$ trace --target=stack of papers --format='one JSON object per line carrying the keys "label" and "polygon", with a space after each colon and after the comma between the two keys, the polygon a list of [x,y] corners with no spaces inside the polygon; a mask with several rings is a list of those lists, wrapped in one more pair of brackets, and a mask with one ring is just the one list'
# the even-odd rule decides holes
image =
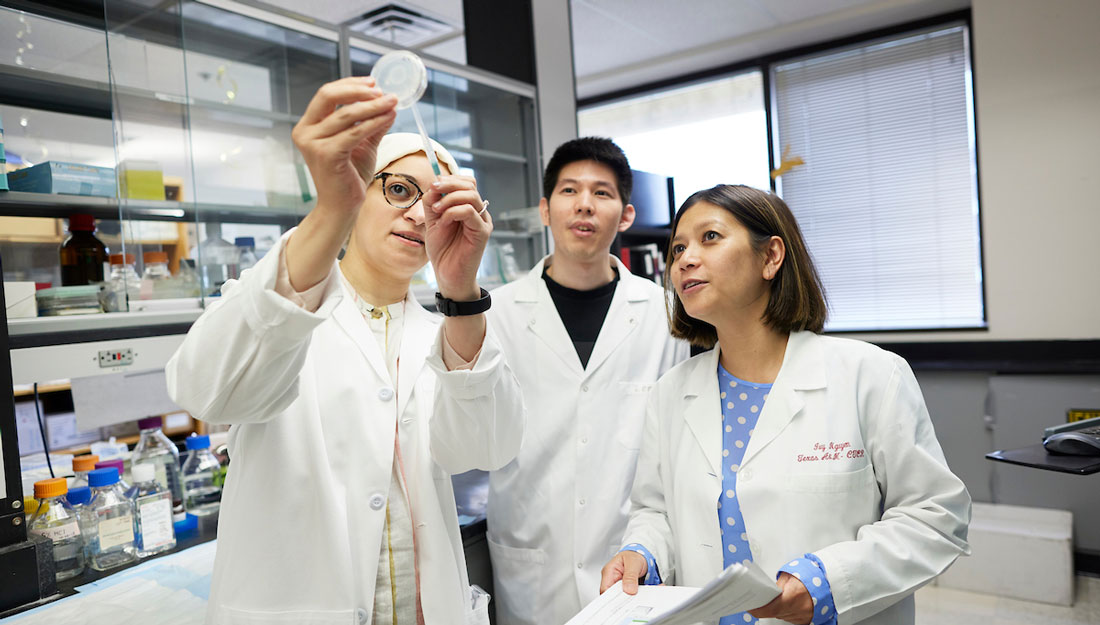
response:
{"label": "stack of papers", "polygon": [[610,588],[566,624],[569,625],[684,625],[717,620],[724,616],[764,606],[780,594],[777,584],[753,562],[746,565],[738,563],[729,566],[702,589],[676,586],[639,586],[637,595],[627,595],[622,590],[621,581]]}

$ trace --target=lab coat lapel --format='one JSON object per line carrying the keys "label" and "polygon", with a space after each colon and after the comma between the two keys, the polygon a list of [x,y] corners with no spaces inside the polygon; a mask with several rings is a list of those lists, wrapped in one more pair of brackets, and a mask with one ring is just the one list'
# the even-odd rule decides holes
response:
{"label": "lab coat lapel", "polygon": [[826,387],[826,380],[824,359],[818,336],[810,332],[798,332],[790,335],[780,371],[764,405],[741,464],[746,465],[766,446],[777,437],[804,407],[803,392]]}
{"label": "lab coat lapel", "polygon": [[525,279],[524,288],[518,290],[516,297],[517,303],[525,303],[529,309],[528,329],[554,354],[562,361],[565,366],[579,378],[583,376],[583,370],[574,345],[559,315],[549,292],[541,276],[546,258],[541,262],[537,263]]}
{"label": "lab coat lapel", "polygon": [[426,364],[426,360],[438,334],[438,324],[429,312],[424,309],[410,292],[405,301],[405,319],[399,356],[398,407],[398,416],[404,413],[418,377]]}
{"label": "lab coat lapel", "polygon": [[586,375],[591,375],[604,361],[608,359],[619,345],[638,328],[638,320],[630,309],[648,300],[648,296],[637,282],[642,278],[637,278],[616,258],[612,257],[618,269],[620,280],[590,356],[585,372]]}
{"label": "lab coat lapel", "polygon": [[683,393],[684,401],[684,418],[715,476],[720,478],[722,474],[721,465],[721,409],[719,396],[717,368],[719,351],[717,347],[698,360],[691,374],[687,376]]}
{"label": "lab coat lapel", "polygon": [[369,327],[355,303],[354,294],[345,292],[345,296],[333,312],[333,316],[341,328],[348,334],[380,379],[392,382],[385,363],[384,356],[377,343]]}

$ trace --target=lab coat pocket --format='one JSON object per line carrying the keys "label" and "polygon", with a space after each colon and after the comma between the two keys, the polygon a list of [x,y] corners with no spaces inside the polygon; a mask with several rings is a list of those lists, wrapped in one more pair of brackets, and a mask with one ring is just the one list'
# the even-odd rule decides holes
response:
{"label": "lab coat pocket", "polygon": [[788,475],[786,479],[786,488],[791,491],[811,493],[845,493],[862,489],[871,489],[874,484],[874,470],[872,465],[869,464],[855,471],[845,472],[813,473],[800,473]]}
{"label": "lab coat pocket", "polygon": [[506,546],[488,538],[493,571],[497,615],[498,621],[512,623],[538,623],[542,614],[542,607],[537,598],[543,594],[539,589],[545,582],[545,565],[548,557],[544,550]]}
{"label": "lab coat pocket", "polygon": [[489,625],[488,609],[490,600],[490,595],[476,585],[470,585],[471,599],[471,609],[467,612],[466,625]]}
{"label": "lab coat pocket", "polygon": [[654,383],[645,383],[621,381],[617,384],[618,396],[622,399],[614,409],[618,417],[616,440],[624,447],[630,450],[636,450],[640,449],[645,416],[645,404]]}

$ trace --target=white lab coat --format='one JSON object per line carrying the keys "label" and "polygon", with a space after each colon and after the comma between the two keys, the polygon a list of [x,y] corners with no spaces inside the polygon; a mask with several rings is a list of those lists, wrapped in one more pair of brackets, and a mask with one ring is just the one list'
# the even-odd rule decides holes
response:
{"label": "white lab coat", "polygon": [[[754,561],[771,575],[792,558],[813,552],[823,561],[841,625],[855,622],[900,625],[915,623],[913,592],[947,568],[959,556],[970,552],[966,539],[971,501],[964,484],[948,469],[914,376],[904,359],[866,343],[801,332],[791,334],[783,364],[753,432],[738,472],[737,496],[744,520],[746,533]],[[676,367],[658,383],[649,399],[643,447],[632,497],[631,520],[623,543],[638,542],[653,552],[664,581],[684,586],[703,586],[723,569],[722,540],[716,508],[722,489],[722,425],[717,373],[718,347]]]}
{"label": "white lab coat", "polygon": [[170,396],[200,420],[232,424],[228,447],[232,462],[225,485],[219,524],[219,537],[207,622],[232,625],[269,623],[348,624],[370,622],[397,427],[402,429],[402,452],[415,526],[426,625],[487,624],[487,599],[472,605],[450,474],[473,469],[496,469],[513,459],[522,438],[524,411],[516,382],[490,332],[473,370],[447,372],[440,357],[441,319],[407,299],[396,394],[377,342],[337,275],[331,275],[320,308],[312,314],[274,292],[280,248],[275,248],[238,282],[226,283],[223,297],[200,317],[167,367]]}
{"label": "white lab coat", "polygon": [[599,594],[600,568],[617,551],[629,510],[629,494],[640,445],[647,394],[660,375],[690,354],[687,343],[670,338],[661,287],[634,275],[615,259],[620,278],[586,369],[584,369],[542,277],[545,258],[524,277],[495,291],[489,320],[520,383],[529,415],[521,452],[513,462],[491,474],[488,508],[488,538],[493,567],[496,614],[498,625],[561,625]]}

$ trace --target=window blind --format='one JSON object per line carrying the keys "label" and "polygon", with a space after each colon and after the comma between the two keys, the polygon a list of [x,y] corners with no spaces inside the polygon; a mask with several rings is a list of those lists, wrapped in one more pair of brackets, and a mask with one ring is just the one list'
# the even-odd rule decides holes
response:
{"label": "window blind", "polygon": [[923,31],[771,65],[773,120],[776,159],[786,149],[806,162],[780,177],[777,188],[797,217],[825,287],[830,308],[826,330],[881,330],[985,327],[967,27],[960,25]]}

